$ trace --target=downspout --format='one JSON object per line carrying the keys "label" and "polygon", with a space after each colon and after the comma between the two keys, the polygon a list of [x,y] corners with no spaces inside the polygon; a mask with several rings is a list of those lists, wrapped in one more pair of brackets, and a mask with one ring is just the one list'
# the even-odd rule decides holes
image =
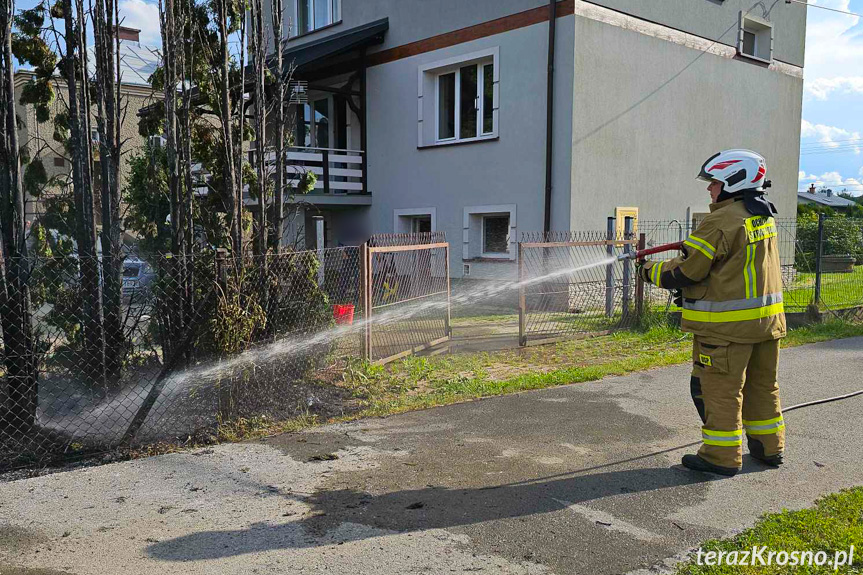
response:
{"label": "downspout", "polygon": [[549,0],[549,20],[547,86],[547,115],[546,138],[546,158],[544,224],[544,232],[550,232],[551,226],[552,167],[554,100],[554,69],[555,47],[556,7],[556,0]]}

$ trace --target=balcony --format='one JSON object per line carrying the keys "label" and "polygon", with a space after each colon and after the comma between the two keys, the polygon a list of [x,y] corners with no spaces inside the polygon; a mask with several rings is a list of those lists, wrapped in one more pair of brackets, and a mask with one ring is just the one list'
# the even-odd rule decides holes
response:
{"label": "balcony", "polygon": [[[306,194],[286,194],[284,202],[305,203],[320,205],[335,205],[354,206],[371,205],[371,195],[366,188],[365,152],[359,150],[301,147],[288,147],[286,151],[285,174],[285,183],[296,190],[303,173],[312,172],[318,177],[313,190]],[[192,172],[196,195],[205,196],[209,194],[212,177],[200,164],[194,164]],[[265,157],[270,178],[274,178],[276,167],[276,152],[268,152]],[[258,202],[249,193],[248,186],[244,186],[244,203],[248,206],[256,206]],[[254,151],[248,151],[248,159],[254,168],[256,157]]]}
{"label": "balcony", "polygon": [[[364,151],[344,149],[299,147],[291,147],[286,149],[286,180],[295,188],[302,174],[306,172],[312,172],[318,177],[313,192],[297,197],[304,201],[317,204],[371,205],[371,195],[367,188]],[[268,170],[275,171],[275,153],[267,154]]]}

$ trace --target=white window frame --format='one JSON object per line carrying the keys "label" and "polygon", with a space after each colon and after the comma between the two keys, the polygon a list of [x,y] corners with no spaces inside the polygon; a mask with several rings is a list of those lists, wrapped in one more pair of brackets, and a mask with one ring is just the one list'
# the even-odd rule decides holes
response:
{"label": "white window frame", "polygon": [[[310,16],[310,30],[299,31],[299,3],[308,0],[293,0],[293,14],[292,31],[291,36],[294,37],[312,33],[322,28],[333,25],[341,21],[341,0],[328,0],[330,7],[331,21],[324,24],[318,25],[315,21],[314,9],[312,9]],[[311,3],[314,7],[314,2]]]}
{"label": "white window frame", "polygon": [[[515,261],[517,253],[515,238],[517,237],[517,204],[502,204],[500,205],[488,205],[468,206],[464,207],[463,222],[463,260],[470,261],[476,258],[507,260]],[[484,253],[484,216],[498,216],[501,215],[509,215],[509,247],[507,253]],[[479,235],[479,249],[471,250],[471,218],[480,218]]]}
{"label": "white window frame", "polygon": [[393,231],[396,233],[405,233],[404,223],[402,218],[411,222],[418,217],[430,217],[431,221],[431,228],[432,232],[437,231],[436,220],[436,207],[426,207],[424,208],[406,208],[393,210]]}
{"label": "white window frame", "polygon": [[507,250],[504,252],[488,252],[486,249],[486,238],[485,234],[486,220],[492,217],[506,217],[508,222],[508,228],[511,230],[510,214],[506,212],[498,213],[483,214],[481,217],[480,237],[481,245],[481,249],[480,251],[483,258],[510,259],[511,245],[511,231],[507,232]]}
{"label": "white window frame", "polygon": [[[488,65],[495,65],[494,61],[486,60],[459,66],[435,74],[435,143],[442,143],[464,141],[473,141],[492,136],[495,132],[494,125],[491,132],[484,132],[485,102],[484,92],[485,88],[485,79],[484,68]],[[477,94],[475,98],[475,107],[477,114],[477,133],[473,136],[461,137],[461,70],[471,66],[477,69]],[[455,99],[454,103],[455,123],[454,136],[449,138],[440,138],[440,113],[441,109],[440,90],[440,77],[454,73],[455,81]],[[492,105],[494,114],[494,96]]]}
{"label": "white window frame", "polygon": [[[737,54],[741,57],[772,65],[773,60],[774,40],[774,32],[772,23],[766,20],[751,14],[747,14],[742,11],[739,14],[739,24],[737,48]],[[754,38],[753,47],[753,55],[744,51],[744,34],[747,32],[753,34]],[[768,43],[765,50],[764,42]]]}
{"label": "white window frame", "polygon": [[[418,69],[418,148],[448,145],[478,141],[497,139],[499,131],[499,105],[500,63],[498,46],[422,65]],[[477,136],[465,138],[460,137],[461,128],[460,105],[461,94],[460,69],[472,65],[477,66],[477,97],[479,101]],[[440,139],[440,77],[450,73],[455,73],[455,137]],[[485,81],[483,65],[493,64],[492,113],[492,132],[483,132],[485,106],[484,97],[484,85]],[[428,122],[434,121],[434,128],[426,133],[423,121]],[[433,90],[424,95],[424,87]],[[427,85],[428,78],[433,83],[433,87]],[[431,111],[426,107],[430,104],[435,108]]]}

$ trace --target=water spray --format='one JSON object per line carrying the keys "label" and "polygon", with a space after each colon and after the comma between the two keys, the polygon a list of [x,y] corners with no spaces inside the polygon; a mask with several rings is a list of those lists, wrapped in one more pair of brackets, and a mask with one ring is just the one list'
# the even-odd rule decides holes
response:
{"label": "water spray", "polygon": [[647,256],[653,254],[682,249],[683,242],[675,242],[644,249],[633,252],[625,253],[617,257],[617,261],[624,261],[630,259],[642,259]]}

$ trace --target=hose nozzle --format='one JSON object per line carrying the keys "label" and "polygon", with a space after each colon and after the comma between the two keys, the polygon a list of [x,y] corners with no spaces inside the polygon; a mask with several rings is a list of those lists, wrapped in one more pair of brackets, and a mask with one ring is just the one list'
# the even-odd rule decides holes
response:
{"label": "hose nozzle", "polygon": [[642,259],[649,255],[670,251],[679,250],[682,248],[683,242],[676,242],[674,243],[670,243],[623,254],[617,257],[618,261]]}

